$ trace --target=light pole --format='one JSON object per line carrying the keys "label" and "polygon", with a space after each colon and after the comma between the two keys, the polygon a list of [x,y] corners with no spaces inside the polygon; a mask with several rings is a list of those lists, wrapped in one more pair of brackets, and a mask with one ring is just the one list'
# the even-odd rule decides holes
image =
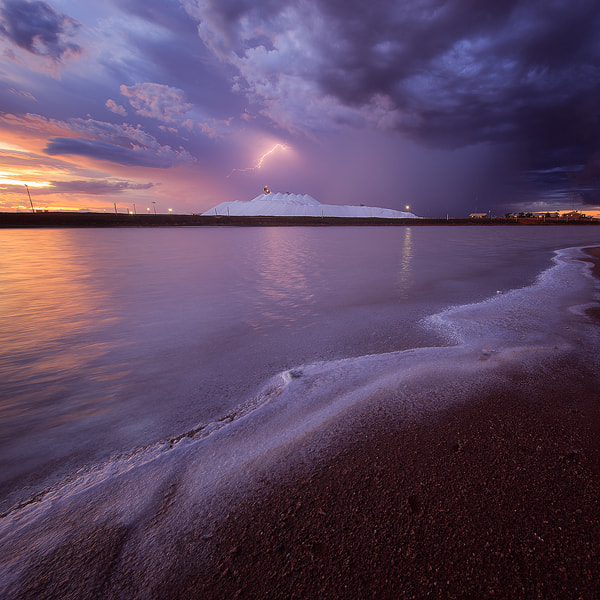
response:
{"label": "light pole", "polygon": [[156,211],[156,202],[154,201],[152,201],[154,212],[155,216],[157,214]]}

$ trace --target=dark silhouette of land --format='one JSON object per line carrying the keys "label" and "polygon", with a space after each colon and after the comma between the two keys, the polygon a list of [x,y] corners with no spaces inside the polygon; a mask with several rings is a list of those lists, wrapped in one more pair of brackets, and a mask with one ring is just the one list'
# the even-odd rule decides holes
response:
{"label": "dark silhouette of land", "polygon": [[149,214],[137,215],[116,213],[74,212],[47,212],[30,213],[18,212],[0,212],[0,228],[34,228],[51,227],[58,228],[71,227],[75,228],[96,227],[154,227],[177,226],[336,226],[415,226],[438,225],[452,226],[458,225],[481,226],[508,225],[536,225],[543,226],[600,224],[600,220],[555,218],[545,219],[532,217],[492,218],[415,218],[402,219],[367,217],[309,217],[257,216],[228,216],[197,214]]}

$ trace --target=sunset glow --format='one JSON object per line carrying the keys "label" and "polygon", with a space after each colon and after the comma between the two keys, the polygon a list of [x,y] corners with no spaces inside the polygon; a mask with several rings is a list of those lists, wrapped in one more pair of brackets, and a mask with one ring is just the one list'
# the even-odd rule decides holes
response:
{"label": "sunset glow", "polygon": [[155,202],[176,212],[203,212],[218,201],[249,200],[263,187],[266,176],[272,189],[311,194],[329,204],[356,204],[367,195],[377,196],[388,209],[403,210],[407,203],[423,216],[464,216],[477,211],[499,216],[509,212],[578,211],[593,214],[600,210],[599,159],[600,125],[594,103],[582,99],[598,97],[600,52],[595,33],[600,20],[600,7],[584,1],[576,6],[558,3],[552,12],[520,0],[494,10],[484,5],[475,19],[471,2],[457,0],[452,11],[422,11],[420,3],[410,0],[398,11],[390,1],[372,7],[308,1],[305,10],[295,3],[250,3],[234,0],[226,6],[213,0],[153,3],[151,10],[140,0],[94,4],[61,0],[12,0],[0,4],[0,51],[3,57],[0,94],[0,210],[17,210],[22,203],[20,186],[27,184],[50,206],[76,206],[82,209],[109,210],[114,202],[130,207]]}
{"label": "sunset glow", "polygon": [[8,177],[0,173],[0,185],[5,185],[24,186],[35,187],[40,188],[49,187],[52,185],[48,182],[43,182],[29,181],[14,179]]}

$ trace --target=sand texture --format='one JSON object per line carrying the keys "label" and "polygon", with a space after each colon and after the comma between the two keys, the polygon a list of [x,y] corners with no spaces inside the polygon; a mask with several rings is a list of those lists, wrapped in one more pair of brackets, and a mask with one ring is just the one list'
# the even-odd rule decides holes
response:
{"label": "sand texture", "polygon": [[515,382],[518,391],[503,390],[442,414],[432,423],[392,426],[387,419],[355,432],[354,438],[325,460],[296,476],[292,471],[283,483],[265,482],[254,498],[233,512],[211,540],[210,563],[194,566],[183,556],[159,596],[167,598],[553,598],[597,598],[600,591],[600,453],[600,408],[597,389],[588,386],[583,375],[566,390],[549,382]]}

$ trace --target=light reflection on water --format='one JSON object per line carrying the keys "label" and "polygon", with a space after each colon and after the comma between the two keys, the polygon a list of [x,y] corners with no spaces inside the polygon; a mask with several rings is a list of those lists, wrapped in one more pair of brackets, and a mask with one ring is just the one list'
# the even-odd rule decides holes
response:
{"label": "light reflection on water", "polygon": [[[64,230],[54,229],[41,232],[4,232],[0,237],[0,270],[2,283],[0,291],[0,364],[3,379],[0,418],[24,412],[24,404],[30,410],[54,397],[65,393],[65,381],[105,352],[107,342],[97,337],[98,330],[114,318],[106,308],[109,294],[90,276],[89,259]],[[71,418],[77,418],[78,406],[70,406]],[[89,415],[90,408],[86,406],[85,411]]]}
{"label": "light reflection on water", "polygon": [[310,282],[311,276],[318,267],[319,256],[308,246],[308,240],[300,229],[290,231],[273,227],[264,230],[264,239],[255,257],[254,285],[256,289],[253,305],[254,310],[249,315],[255,329],[261,329],[266,322],[270,325],[276,324],[287,325],[310,316],[316,316],[315,308],[315,291]]}
{"label": "light reflection on water", "polygon": [[288,327],[295,324],[302,328],[313,326],[317,319],[335,306],[349,306],[392,302],[408,298],[414,283],[412,271],[413,256],[412,241],[412,228],[397,229],[393,235],[382,235],[376,229],[367,233],[363,232],[352,241],[353,230],[347,230],[344,235],[325,247],[317,243],[315,231],[309,228],[265,228],[261,233],[261,240],[251,256],[251,264],[247,265],[246,286],[244,291],[250,311],[247,318],[253,329],[262,331],[276,327]]}
{"label": "light reflection on water", "polygon": [[[0,248],[0,267],[3,285],[0,294],[0,310],[3,318],[2,341],[7,342],[16,337],[23,341],[24,336],[35,338],[37,345],[52,344],[56,339],[90,327],[94,319],[100,317],[106,296],[105,291],[95,286],[90,277],[89,267],[81,258],[81,249],[72,247],[71,242],[62,230],[49,230],[44,237],[43,241],[32,236],[13,237],[11,244]],[[0,244],[7,241],[4,235],[0,240]]]}
{"label": "light reflection on water", "polygon": [[396,287],[399,299],[404,299],[408,298],[410,289],[414,280],[412,274],[413,252],[413,244],[412,240],[413,232],[413,227],[405,227],[399,255],[399,262],[396,283]]}

